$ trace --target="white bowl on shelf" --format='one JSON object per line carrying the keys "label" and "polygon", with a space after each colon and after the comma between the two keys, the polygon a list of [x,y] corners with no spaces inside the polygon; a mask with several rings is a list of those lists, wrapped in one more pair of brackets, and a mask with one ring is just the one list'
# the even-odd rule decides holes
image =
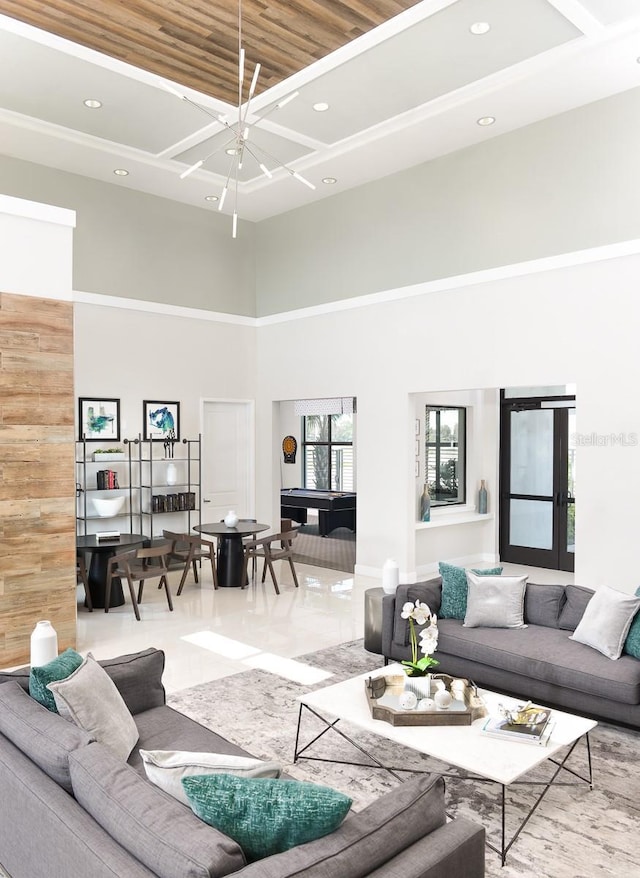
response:
{"label": "white bowl on shelf", "polygon": [[120,494],[119,496],[107,498],[92,498],[92,502],[96,512],[101,517],[112,517],[118,515],[124,506],[125,496]]}

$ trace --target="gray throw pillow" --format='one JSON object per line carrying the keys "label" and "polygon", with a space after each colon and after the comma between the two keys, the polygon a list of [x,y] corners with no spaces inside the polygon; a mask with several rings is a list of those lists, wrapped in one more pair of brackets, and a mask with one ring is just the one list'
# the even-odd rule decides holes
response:
{"label": "gray throw pillow", "polygon": [[97,663],[90,653],[81,665],[66,679],[48,684],[48,688],[52,691],[58,711],[62,717],[71,721],[89,733],[99,742],[110,748],[118,756],[125,762],[140,737],[134,720],[116,686],[104,669]]}
{"label": "gray throw pillow", "polygon": [[467,570],[468,591],[467,606],[463,627],[519,628],[527,627],[524,623],[524,599],[527,580],[528,576],[479,576]]}
{"label": "gray throw pillow", "polygon": [[619,658],[628,632],[634,617],[640,607],[640,597],[619,592],[604,585],[597,590],[589,602],[581,620],[570,639],[582,643],[595,649],[614,661]]}

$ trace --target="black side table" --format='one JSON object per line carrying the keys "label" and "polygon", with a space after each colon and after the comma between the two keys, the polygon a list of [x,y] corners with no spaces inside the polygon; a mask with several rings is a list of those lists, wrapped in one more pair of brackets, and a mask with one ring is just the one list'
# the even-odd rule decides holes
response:
{"label": "black side table", "polygon": [[382,655],[382,605],[383,597],[385,593],[382,587],[366,589],[364,595],[365,601],[364,624],[364,646],[365,650],[377,654]]}

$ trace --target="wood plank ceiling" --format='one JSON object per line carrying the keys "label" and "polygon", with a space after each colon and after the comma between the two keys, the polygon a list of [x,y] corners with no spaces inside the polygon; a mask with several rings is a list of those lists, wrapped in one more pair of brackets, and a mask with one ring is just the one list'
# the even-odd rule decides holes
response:
{"label": "wood plank ceiling", "polygon": [[[0,0],[1,13],[227,102],[238,104],[238,46],[239,0],[125,0],[51,0],[45,3],[34,0]],[[418,0],[245,0],[242,4],[242,37],[250,73],[258,60],[262,64],[257,92],[264,91],[405,10],[415,5]]]}

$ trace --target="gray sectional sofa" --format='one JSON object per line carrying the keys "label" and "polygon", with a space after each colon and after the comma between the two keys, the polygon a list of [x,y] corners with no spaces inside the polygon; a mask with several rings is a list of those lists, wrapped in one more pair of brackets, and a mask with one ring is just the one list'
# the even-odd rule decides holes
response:
{"label": "gray sectional sofa", "polygon": [[77,726],[43,707],[28,695],[29,669],[0,675],[0,862],[13,878],[206,878],[229,875],[239,878],[357,878],[401,875],[406,878],[479,878],[484,875],[484,829],[464,819],[446,820],[442,777],[426,774],[400,785],[358,813],[351,811],[339,828],[327,836],[249,864],[237,843],[197,818],[189,808],[146,780],[138,749],[171,749],[249,755],[228,741],[167,706],[162,681],[164,653],[151,649],[100,663],[111,677],[135,720],[140,736],[127,764]]}
{"label": "gray sectional sofa", "polygon": [[[545,585],[528,582],[525,591],[524,620],[528,627],[516,629],[480,627],[466,628],[459,619],[438,619],[439,640],[434,658],[439,660],[438,672],[471,679],[479,686],[536,701],[571,712],[640,729],[640,660],[629,655],[613,660],[588,646],[570,639],[570,634],[575,630],[594,591],[577,585]],[[442,580],[439,576],[424,582],[399,586],[395,595],[385,595],[383,599],[382,648],[385,661],[410,659],[408,622],[400,616],[404,602],[425,601],[434,613],[440,610]]]}

